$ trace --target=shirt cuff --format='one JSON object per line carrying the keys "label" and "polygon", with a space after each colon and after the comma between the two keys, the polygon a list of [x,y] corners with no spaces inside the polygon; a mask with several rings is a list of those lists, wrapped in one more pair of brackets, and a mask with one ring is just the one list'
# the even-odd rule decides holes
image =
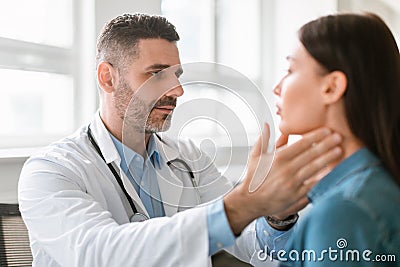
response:
{"label": "shirt cuff", "polygon": [[269,225],[264,217],[262,217],[257,219],[256,224],[256,236],[260,246],[260,248],[266,252],[270,253],[271,250],[278,251],[284,248],[287,242],[293,231],[293,227],[287,231],[282,231],[275,229]]}
{"label": "shirt cuff", "polygon": [[225,213],[223,200],[221,199],[207,206],[207,224],[208,228],[209,248],[209,255],[212,255],[219,250],[233,245],[235,241],[235,237],[231,229]]}

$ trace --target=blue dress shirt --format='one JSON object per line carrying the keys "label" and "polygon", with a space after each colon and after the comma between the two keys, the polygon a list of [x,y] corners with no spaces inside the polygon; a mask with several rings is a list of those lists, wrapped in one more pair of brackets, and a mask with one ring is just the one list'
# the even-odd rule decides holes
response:
{"label": "blue dress shirt", "polygon": [[147,148],[148,155],[146,160],[140,155],[122,143],[111,134],[110,135],[121,158],[120,168],[121,168],[127,176],[137,192],[151,218],[165,216],[165,211],[161,199],[158,183],[156,177],[156,172],[154,168],[155,164],[156,164],[160,167],[159,153],[153,135],[151,135]]}
{"label": "blue dress shirt", "polygon": [[[223,201],[222,198],[207,207],[207,220],[209,232],[209,254],[211,255],[222,249],[233,245],[235,241],[235,237],[231,229],[225,213]],[[275,250],[277,251],[283,249],[292,232],[292,228],[288,231],[280,231],[273,228],[267,223],[264,217],[256,219],[256,235],[260,248],[268,251]]]}
{"label": "blue dress shirt", "polygon": [[377,157],[364,148],[358,151],[343,161],[330,173],[325,177],[309,192],[308,196],[313,205],[312,209],[300,222],[289,242],[285,255],[281,255],[283,259],[282,266],[400,266],[400,187],[386,170]]}

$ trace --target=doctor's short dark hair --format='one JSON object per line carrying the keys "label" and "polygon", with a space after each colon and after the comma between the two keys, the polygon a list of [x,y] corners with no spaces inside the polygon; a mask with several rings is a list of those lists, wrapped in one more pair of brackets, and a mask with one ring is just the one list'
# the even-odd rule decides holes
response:
{"label": "doctor's short dark hair", "polygon": [[125,14],[118,16],[106,23],[99,36],[97,42],[96,66],[102,61],[108,62],[119,70],[123,70],[126,66],[127,61],[134,59],[139,53],[137,46],[139,41],[142,39],[164,39],[171,42],[179,41],[179,36],[174,25],[169,22],[166,18],[160,16],[143,14],[135,13],[137,14]]}

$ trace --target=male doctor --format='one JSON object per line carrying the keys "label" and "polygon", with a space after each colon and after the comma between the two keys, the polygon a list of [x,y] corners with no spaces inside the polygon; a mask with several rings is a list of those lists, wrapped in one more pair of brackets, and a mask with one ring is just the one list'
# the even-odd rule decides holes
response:
{"label": "male doctor", "polygon": [[[106,25],[99,37],[97,45],[97,79],[100,90],[100,107],[92,122],[84,126],[73,135],[51,145],[27,161],[23,168],[19,183],[19,201],[21,213],[29,231],[34,266],[183,266],[206,266],[210,264],[210,256],[218,250],[225,248],[241,259],[256,265],[257,251],[267,245],[269,249],[278,249],[282,247],[296,219],[295,213],[307,204],[306,193],[314,183],[310,178],[329,162],[339,156],[337,146],[341,139],[324,128],[308,134],[291,146],[280,148],[266,180],[257,191],[250,193],[248,189],[252,179],[266,176],[267,172],[257,166],[264,163],[269,136],[267,127],[253,149],[244,182],[233,189],[226,179],[220,175],[214,165],[208,166],[206,161],[185,161],[181,159],[199,159],[202,152],[190,142],[176,140],[156,134],[167,129],[177,98],[184,94],[180,84],[161,92],[154,86],[139,90],[144,83],[165,69],[174,70],[163,75],[176,82],[182,71],[176,44],[179,38],[174,26],[163,17],[140,14],[130,15],[126,14],[115,18]],[[222,199],[210,201],[227,193]],[[211,204],[193,207],[206,202]]]}

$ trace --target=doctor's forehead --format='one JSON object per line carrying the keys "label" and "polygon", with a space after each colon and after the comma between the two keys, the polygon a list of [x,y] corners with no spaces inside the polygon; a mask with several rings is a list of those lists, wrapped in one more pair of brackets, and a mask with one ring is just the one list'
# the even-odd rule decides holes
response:
{"label": "doctor's forehead", "polygon": [[137,54],[135,60],[143,63],[146,67],[157,64],[163,65],[167,65],[172,66],[180,64],[179,52],[177,47],[176,42],[171,42],[167,40],[163,39],[141,39],[137,45]]}

